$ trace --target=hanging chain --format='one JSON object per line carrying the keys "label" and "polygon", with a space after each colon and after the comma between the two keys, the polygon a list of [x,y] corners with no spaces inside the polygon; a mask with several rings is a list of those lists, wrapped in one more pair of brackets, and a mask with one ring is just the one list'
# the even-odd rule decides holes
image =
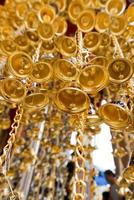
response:
{"label": "hanging chain", "polygon": [[[42,42],[41,40],[38,44],[38,45],[34,54],[32,57],[33,64],[34,63],[35,63],[39,61],[41,48],[42,44]],[[30,78],[28,78],[26,82],[25,87],[28,89],[32,88],[32,82]],[[35,85],[36,85],[36,84],[35,83]]]}
{"label": "hanging chain", "polygon": [[97,56],[96,55],[92,53],[92,52],[85,48],[83,48],[83,38],[82,31],[81,31],[78,29],[76,33],[77,50],[77,57],[76,55],[77,59],[77,64],[80,69],[88,65],[91,61],[93,59]]}
{"label": "hanging chain", "polygon": [[[78,115],[77,117],[79,121],[78,133],[76,141],[75,158],[75,174],[73,186],[73,200],[83,200],[85,199],[86,187],[85,179],[86,179],[85,163],[85,159],[84,152],[85,154],[83,143],[84,133],[83,135],[84,130],[85,118],[85,113],[83,113],[81,117],[81,120],[79,120],[80,119]],[[76,34],[77,48],[77,64],[80,70],[82,68],[84,64],[83,51],[83,43],[82,32],[78,29]]]}
{"label": "hanging chain", "polygon": [[7,172],[8,168],[9,170],[10,164],[10,160],[11,156],[12,148],[14,144],[16,135],[19,127],[20,123],[23,113],[23,109],[22,105],[18,105],[18,108],[16,112],[16,115],[15,115],[13,124],[11,126],[11,131],[9,132],[9,136],[10,136],[5,147],[4,147],[2,155],[0,157],[0,165],[2,166],[4,163],[4,169],[3,167],[4,172]]}
{"label": "hanging chain", "polygon": [[23,25],[22,25],[14,32],[13,37],[16,37],[22,35],[26,32],[26,28],[24,23]]}
{"label": "hanging chain", "polygon": [[86,178],[85,161],[86,161],[85,156],[85,151],[83,143],[84,135],[83,133],[84,131],[85,118],[84,114],[82,114],[79,127],[79,131],[78,131],[76,147],[75,154],[75,166],[76,164],[75,171],[75,178],[73,188],[73,200],[83,200],[85,199],[86,189]]}
{"label": "hanging chain", "polygon": [[82,68],[83,64],[83,57],[82,53],[83,47],[83,43],[82,32],[78,29],[76,33],[76,37],[77,47],[77,64],[79,68]]}
{"label": "hanging chain", "polygon": [[35,54],[34,54],[32,59],[34,63],[38,62],[40,57],[40,52],[42,44],[42,42],[41,40],[38,44],[37,48],[36,49]]}
{"label": "hanging chain", "polygon": [[[10,200],[16,200],[16,194],[18,197],[18,192],[17,194],[15,193],[14,192],[11,184],[9,179],[5,173],[5,178],[8,184],[9,188],[11,192],[11,196],[10,197],[9,196]],[[19,196],[18,198],[20,199]]]}
{"label": "hanging chain", "polygon": [[15,142],[15,138],[18,131],[18,130],[20,123],[23,113],[23,109],[22,105],[18,105],[18,110],[17,108],[16,114],[14,118],[14,121],[11,126],[11,131],[9,132],[9,136],[10,136],[7,142],[7,145],[4,147],[2,155],[0,157],[0,164],[2,168],[3,173],[7,182],[11,192],[11,196],[10,199],[12,200],[16,199],[16,195],[13,190],[12,187],[12,186],[8,177],[7,176],[7,171],[9,170],[10,164],[11,155],[13,146]]}
{"label": "hanging chain", "polygon": [[116,36],[112,34],[112,37],[113,43],[115,47],[115,55],[116,53],[121,57],[119,58],[124,58],[124,55],[120,46],[118,40]]}

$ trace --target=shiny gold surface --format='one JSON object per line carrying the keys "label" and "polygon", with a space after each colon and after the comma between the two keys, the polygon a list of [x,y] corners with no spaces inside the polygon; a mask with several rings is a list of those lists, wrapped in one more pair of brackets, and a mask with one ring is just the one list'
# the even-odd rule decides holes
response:
{"label": "shiny gold surface", "polygon": [[127,127],[129,125],[129,121],[130,117],[127,111],[123,108],[118,105],[117,105],[110,103],[109,103],[102,105],[99,109],[99,114],[100,116],[105,122],[106,123],[112,127],[116,129],[116,128],[120,128]]}
{"label": "shiny gold surface", "polygon": [[116,35],[120,35],[124,32],[127,25],[127,21],[125,20],[125,16],[120,16],[116,17],[111,17],[110,25],[109,28],[112,33]]}
{"label": "shiny gold surface", "polygon": [[96,18],[95,29],[100,32],[104,32],[109,29],[110,21],[110,16],[105,12],[98,12],[96,16]]}
{"label": "shiny gold surface", "polygon": [[34,81],[40,83],[46,81],[48,81],[51,77],[53,73],[53,71],[51,65],[47,64],[49,63],[42,62],[38,62],[40,63],[35,63],[32,68],[32,73],[30,74],[30,78]]}
{"label": "shiny gold surface", "polygon": [[76,43],[75,39],[70,37],[64,36],[63,37],[62,36],[58,42],[59,44],[58,43],[59,49],[59,50],[63,56],[68,56],[66,57],[74,56],[76,53],[76,48],[77,50]]}
{"label": "shiny gold surface", "polygon": [[94,28],[95,24],[95,13],[91,10],[86,10],[82,12],[81,13],[77,19],[77,25],[80,30],[84,32],[88,32],[92,30]]}
{"label": "shiny gold surface", "polygon": [[130,61],[123,58],[119,58],[115,59],[111,62],[109,63],[108,68],[110,79],[111,82],[116,83],[121,83],[127,81],[131,77],[133,73],[133,69],[132,65]]}
{"label": "shiny gold surface", "polygon": [[43,22],[45,23],[40,23],[38,28],[38,32],[39,36],[42,40],[51,40],[53,38],[54,34],[54,29],[51,23],[47,22]]}
{"label": "shiny gold surface", "polygon": [[69,5],[68,9],[68,13],[71,20],[76,20],[79,15],[83,10],[84,9],[82,3],[82,1],[76,0],[77,1],[72,1]]}
{"label": "shiny gold surface", "polygon": [[62,35],[64,35],[67,30],[67,26],[68,26],[66,21],[65,18],[59,16],[55,18],[53,22],[53,25],[55,30],[55,34],[59,36]]}
{"label": "shiny gold surface", "polygon": [[55,61],[53,65],[55,73],[55,76],[61,80],[66,81],[70,81],[75,80],[78,74],[78,71],[74,64],[64,59],[59,59]]}
{"label": "shiny gold surface", "polygon": [[33,108],[40,109],[47,105],[48,103],[48,98],[44,95],[46,94],[40,93],[33,93],[35,94],[31,94],[27,96],[26,97],[24,100],[24,105],[26,109],[31,109]]}
{"label": "shiny gold surface", "polygon": [[21,82],[17,80],[12,78],[10,78],[3,80],[1,83],[1,93],[5,99],[10,101],[13,102],[17,103],[22,101],[26,95],[26,90],[24,86]]}
{"label": "shiny gold surface", "polygon": [[30,56],[23,52],[13,52],[15,53],[11,55],[8,59],[8,68],[12,75],[13,74],[14,76],[23,77],[27,77],[30,73],[32,69],[32,62]]}
{"label": "shiny gold surface", "polygon": [[55,11],[53,7],[46,4],[43,6],[43,9],[42,7],[39,13],[39,19],[42,23],[47,22],[48,22],[48,23],[53,21],[55,17]]}
{"label": "shiny gold surface", "polygon": [[16,52],[16,44],[15,44],[13,39],[6,39],[2,41],[1,42],[1,46],[0,44],[2,51],[3,49],[3,53],[4,52],[8,55],[12,54],[15,50]]}
{"label": "shiny gold surface", "polygon": [[69,87],[68,88],[64,88],[62,89],[56,94],[55,101],[56,106],[63,111],[66,112],[74,114],[76,113],[80,113],[86,110],[89,106],[89,99],[87,95],[81,90],[77,88]]}
{"label": "shiny gold surface", "polygon": [[84,46],[86,48],[91,51],[92,51],[96,50],[99,46],[101,42],[101,35],[99,33],[95,32],[88,32],[90,33],[86,33],[83,40]]}
{"label": "shiny gold surface", "polygon": [[79,76],[78,81],[81,86],[83,89],[85,91],[90,94],[95,93],[96,93],[104,88],[108,82],[108,73],[105,68],[99,65],[93,65],[89,66],[82,70]]}
{"label": "shiny gold surface", "polygon": [[108,14],[113,15],[115,16],[120,15],[124,12],[126,5],[126,1],[124,0],[117,0],[119,1],[113,0],[108,0],[106,4],[106,10]]}
{"label": "shiny gold surface", "polygon": [[33,12],[28,12],[25,23],[28,30],[36,30],[38,27],[39,22],[38,19],[37,13],[32,11]]}
{"label": "shiny gold surface", "polygon": [[[6,0],[5,5],[0,6],[0,172],[0,199],[16,199],[20,200],[27,199],[31,200],[38,199],[53,199],[57,200],[64,199],[65,195],[72,200],[85,200],[87,197],[93,200],[96,193],[96,199],[99,199],[94,178],[99,172],[98,168],[94,166],[93,159],[94,151],[100,146],[96,143],[101,136],[104,123],[108,125],[111,132],[111,142],[113,146],[113,155],[119,162],[118,170],[120,178],[117,182],[120,193],[130,200],[134,200],[130,185],[134,182],[133,165],[134,161],[131,155],[133,149],[134,115],[134,58],[134,30],[133,26],[134,20],[134,3],[129,3],[125,0],[18,0]],[[90,186],[90,198],[86,189],[87,181]],[[71,161],[72,170],[71,177],[68,166]],[[131,157],[131,162],[127,165],[127,160]],[[110,135],[107,132],[103,134]]]}

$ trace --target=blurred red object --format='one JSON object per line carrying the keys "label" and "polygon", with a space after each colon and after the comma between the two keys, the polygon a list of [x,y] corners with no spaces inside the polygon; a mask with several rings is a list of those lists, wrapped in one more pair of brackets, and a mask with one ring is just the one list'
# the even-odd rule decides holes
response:
{"label": "blurred red object", "polygon": [[0,0],[0,4],[3,5],[4,5],[5,1],[6,0]]}

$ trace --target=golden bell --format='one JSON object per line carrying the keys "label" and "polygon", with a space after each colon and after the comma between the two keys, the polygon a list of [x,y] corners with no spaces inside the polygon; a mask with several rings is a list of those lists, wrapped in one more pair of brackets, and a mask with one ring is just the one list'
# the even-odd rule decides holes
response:
{"label": "golden bell", "polygon": [[32,71],[30,75],[30,78],[34,81],[38,83],[41,83],[47,81],[52,77],[53,71],[51,65],[45,62],[38,62],[37,64],[36,62],[33,66]]}
{"label": "golden bell", "polygon": [[96,16],[95,29],[99,32],[104,32],[109,29],[110,21],[110,16],[105,12],[98,12]]}
{"label": "golden bell", "polygon": [[27,31],[26,34],[27,34],[27,38],[28,38],[31,44],[37,44],[35,43],[39,42],[39,37],[37,32],[35,31]]}
{"label": "golden bell", "polygon": [[13,75],[21,78],[26,77],[29,75],[32,69],[32,61],[28,54],[27,54],[23,52],[14,52],[10,57],[9,55],[8,62],[8,68],[9,70]]}
{"label": "golden bell", "polygon": [[113,60],[111,60],[113,61],[108,64],[108,70],[110,78],[110,81],[113,83],[119,84],[127,81],[130,79],[133,73],[133,68],[131,62],[129,60],[122,58],[118,58]]}
{"label": "golden bell", "polygon": [[61,54],[67,57],[70,57],[75,55],[76,53],[77,48],[76,47],[76,42],[74,38],[66,36],[63,36],[59,38],[58,41],[58,47]]}
{"label": "golden bell", "polygon": [[64,88],[58,91],[58,92],[55,97],[54,101],[57,107],[61,110],[68,113],[73,114],[80,113],[86,110],[88,110],[89,106],[89,100],[88,95],[81,90],[77,88],[73,87],[67,87],[65,88]]}
{"label": "golden bell", "polygon": [[1,26],[1,35],[2,39],[7,40],[7,37],[10,41],[9,37],[10,38],[13,36],[14,32],[13,27],[12,27],[5,22],[2,26],[1,24],[2,28]]}
{"label": "golden bell", "polygon": [[30,8],[31,6],[31,9],[37,12],[44,6],[43,1],[37,0],[30,0],[28,1]]}
{"label": "golden bell", "polygon": [[79,29],[83,32],[88,32],[92,30],[94,28],[95,24],[95,15],[94,11],[89,9],[90,10],[85,10],[81,12],[81,13],[78,17],[76,22],[77,22],[78,29]]}
{"label": "golden bell", "polygon": [[17,3],[15,7],[16,14],[19,18],[23,20],[26,16],[29,10],[27,2],[19,2],[21,3]]}
{"label": "golden bell", "polygon": [[28,12],[27,15],[26,20],[24,22],[29,32],[30,29],[31,30],[37,30],[39,23],[38,17],[36,13],[37,12],[30,11],[32,12]]}
{"label": "golden bell", "polygon": [[29,43],[28,42],[28,38],[26,34],[22,34],[24,35],[20,35],[15,38],[15,42],[19,50],[24,50],[28,47]]}
{"label": "golden bell", "polygon": [[60,11],[61,12],[63,12],[65,9],[67,5],[67,0],[54,0],[51,2],[55,3]]}
{"label": "golden bell", "polygon": [[114,16],[121,15],[124,11],[126,7],[126,1],[124,0],[117,0],[119,1],[115,0],[108,0],[106,4],[106,12],[109,14]]}
{"label": "golden bell", "polygon": [[24,21],[22,20],[14,14],[12,15],[10,15],[10,22],[11,26],[15,29],[19,29],[22,25],[23,26]]}
{"label": "golden bell", "polygon": [[127,25],[127,20],[126,22],[125,17],[123,14],[122,16],[112,17],[111,16],[111,21],[109,27],[110,30],[112,34],[116,35],[120,35],[124,32]]}
{"label": "golden bell", "polygon": [[29,110],[30,112],[34,110],[38,110],[41,109],[47,105],[49,101],[48,97],[44,94],[42,93],[34,93],[32,94],[31,94],[27,96],[26,97],[24,100],[24,105],[27,110],[28,108],[28,112]]}
{"label": "golden bell", "polygon": [[74,65],[74,64],[69,61],[68,61],[64,59],[58,59],[54,62],[53,66],[55,74],[55,76],[59,79],[63,81],[71,81],[75,80],[78,74],[78,70],[77,69]]}
{"label": "golden bell", "polygon": [[81,71],[78,78],[78,82],[83,89],[85,91],[90,94],[93,94],[99,92],[101,90],[107,85],[109,77],[108,74],[107,70],[103,66],[97,65],[90,65],[92,66],[88,66]]}
{"label": "golden bell", "polygon": [[45,4],[41,9],[39,12],[39,18],[40,22],[44,23],[45,22],[49,23],[53,21],[55,17],[56,14],[54,8],[52,6]]}
{"label": "golden bell", "polygon": [[69,5],[68,10],[68,14],[71,20],[74,21],[77,19],[80,14],[84,9],[83,4],[82,6],[82,1],[78,0],[76,0],[72,1]]}
{"label": "golden bell", "polygon": [[61,17],[62,16],[58,16],[54,19],[53,24],[55,30],[55,34],[58,36],[64,35],[67,30],[67,26],[68,26],[66,21],[65,18]]}
{"label": "golden bell", "polygon": [[[101,33],[101,46],[104,47],[109,47],[111,43],[111,38],[109,34],[104,32],[105,33]],[[102,50],[103,52],[103,49]],[[108,52],[108,49],[107,50]],[[102,52],[101,51],[101,53],[102,53]],[[103,54],[103,56],[104,56],[104,55]]]}
{"label": "golden bell", "polygon": [[103,105],[99,108],[99,112],[98,113],[100,117],[104,120],[104,122],[113,128],[117,129],[120,128],[126,128],[128,126],[130,119],[130,117],[128,113],[125,109],[118,105],[110,103],[108,103]]}
{"label": "golden bell", "polygon": [[96,50],[99,46],[101,42],[101,37],[99,33],[95,32],[88,32],[90,33],[86,33],[83,40],[84,46],[86,48],[90,51],[92,51]]}
{"label": "golden bell", "polygon": [[0,44],[1,48],[5,54],[9,55],[16,51],[16,47],[17,48],[15,43],[13,39],[9,38],[10,39],[6,39],[2,41],[1,42]]}
{"label": "golden bell", "polygon": [[134,22],[134,5],[132,2],[127,9],[125,15],[129,24],[133,24]]}
{"label": "golden bell", "polygon": [[26,90],[24,86],[21,82],[17,80],[12,78],[8,78],[8,79],[3,80],[1,84],[1,93],[3,97],[7,100],[11,102],[13,102],[17,103],[22,101],[26,95]]}
{"label": "golden bell", "polygon": [[54,36],[55,32],[54,34],[54,28],[52,24],[47,22],[43,22],[45,23],[40,23],[38,29],[38,33],[39,37],[43,40],[51,40]]}
{"label": "golden bell", "polygon": [[47,41],[43,41],[42,44],[42,53],[47,52],[47,53],[51,53],[54,52],[55,48],[55,44],[53,40],[45,40]]}

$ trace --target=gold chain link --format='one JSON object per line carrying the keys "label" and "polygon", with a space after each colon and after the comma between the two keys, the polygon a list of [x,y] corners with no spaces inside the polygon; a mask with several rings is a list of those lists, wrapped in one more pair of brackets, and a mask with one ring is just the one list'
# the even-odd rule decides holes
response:
{"label": "gold chain link", "polygon": [[23,113],[23,109],[22,105],[18,105],[18,108],[16,112],[16,115],[15,115],[13,124],[11,126],[11,131],[9,132],[9,136],[10,136],[5,147],[4,147],[2,155],[0,157],[0,165],[2,166],[4,163],[4,168],[3,168],[5,172],[9,169],[10,163],[11,153],[13,145],[15,141],[15,139],[20,123]]}
{"label": "gold chain link", "polygon": [[121,57],[119,58],[124,58],[124,55],[120,46],[118,40],[116,36],[112,34],[112,37],[113,43],[115,47],[115,55],[116,53]]}
{"label": "gold chain link", "polygon": [[82,68],[83,64],[83,54],[82,56],[83,43],[82,32],[78,29],[76,33],[76,37],[77,47],[77,63],[79,68]]}
{"label": "gold chain link", "polygon": [[73,194],[73,200],[83,200],[85,199],[86,189],[86,183],[85,181],[86,177],[85,162],[86,160],[84,155],[85,151],[83,143],[84,136],[83,131],[84,133],[84,129],[85,119],[84,112],[81,117],[79,131],[78,131],[76,147],[75,154],[75,166],[76,164],[75,173],[74,187]]}
{"label": "gold chain link", "polygon": [[[78,115],[78,119],[80,122],[78,129],[78,133],[76,141],[75,158],[75,163],[76,167],[75,170],[75,174],[73,188],[73,200],[84,200],[85,198],[86,187],[85,178],[86,177],[85,164],[84,152],[83,139],[84,135],[83,134],[84,130],[85,118],[84,114],[82,114],[81,119],[80,121]],[[77,48],[77,64],[80,69],[82,68],[84,63],[82,51],[83,51],[83,43],[82,32],[78,29],[76,34]]]}
{"label": "gold chain link", "polygon": [[42,42],[41,40],[38,44],[37,48],[36,49],[35,54],[34,54],[32,59],[34,63],[39,61],[40,54],[42,43]]}

